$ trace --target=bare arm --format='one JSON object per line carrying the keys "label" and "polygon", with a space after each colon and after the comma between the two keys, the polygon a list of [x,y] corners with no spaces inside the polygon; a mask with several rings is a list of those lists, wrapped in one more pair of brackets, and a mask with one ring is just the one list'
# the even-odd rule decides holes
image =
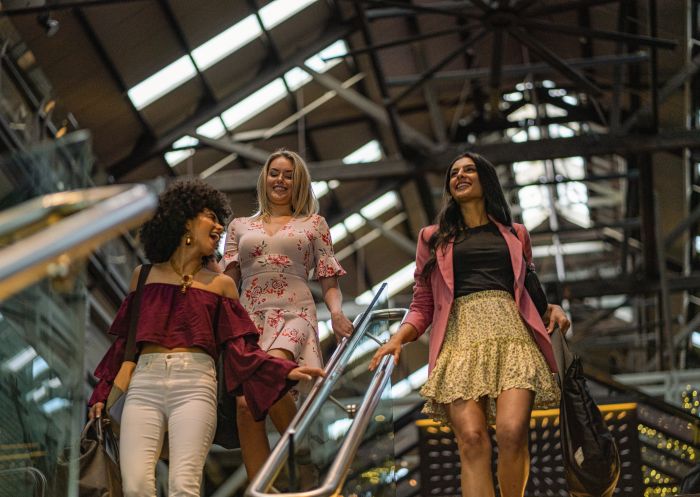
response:
{"label": "bare arm", "polygon": [[240,267],[237,262],[232,262],[225,268],[224,274],[230,277],[234,281],[236,288],[240,282],[241,276]]}
{"label": "bare arm", "polygon": [[319,279],[322,288],[324,301],[331,314],[332,327],[337,339],[340,340],[344,337],[348,337],[352,334],[353,326],[349,319],[345,316],[342,310],[342,294],[339,286],[337,277],[325,277]]}

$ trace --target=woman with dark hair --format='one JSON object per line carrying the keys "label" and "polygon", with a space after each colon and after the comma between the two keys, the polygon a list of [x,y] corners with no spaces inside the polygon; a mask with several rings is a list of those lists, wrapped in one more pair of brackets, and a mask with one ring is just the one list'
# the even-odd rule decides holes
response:
{"label": "woman with dark hair", "polygon": [[[231,278],[206,268],[217,247],[230,208],[224,195],[199,180],[173,183],[161,196],[156,215],[141,228],[141,239],[147,256],[153,264],[143,287],[136,331],[136,341],[139,352],[137,364],[124,361],[130,314],[134,307],[134,293],[142,267],[135,268],[129,291],[109,331],[118,337],[94,372],[99,381],[90,400],[90,418],[100,415],[113,384],[127,391],[120,432],[120,463],[125,497],[155,497],[155,467],[167,432],[169,447],[169,491],[171,496],[199,497],[203,465],[216,429],[217,385],[215,362],[219,354],[223,354],[226,389],[233,394],[245,396],[253,414],[258,419],[264,418],[270,406],[286,393],[295,380],[306,380],[323,374],[319,368],[299,368],[294,362],[268,355],[259,348],[257,330],[238,300],[238,293]],[[134,370],[128,385],[120,385],[119,371],[125,368]]]}
{"label": "woman with dark hair", "polygon": [[499,456],[498,477],[501,497],[522,497],[529,473],[528,432],[532,408],[556,405],[559,393],[551,372],[557,372],[549,336],[556,324],[565,332],[570,324],[562,309],[550,303],[544,316],[540,316],[524,286],[526,264],[531,264],[531,249],[529,236],[524,226],[514,223],[494,167],[484,157],[466,152],[448,166],[444,185],[445,199],[437,224],[422,229],[418,239],[414,292],[408,315],[395,335],[377,351],[369,367],[374,370],[383,356],[391,354],[398,363],[402,344],[415,340],[432,324],[429,346],[429,376],[420,393],[427,400],[423,411],[437,420],[450,424],[459,445],[462,496],[491,497],[495,495],[491,471],[491,445],[487,427],[495,421]]}

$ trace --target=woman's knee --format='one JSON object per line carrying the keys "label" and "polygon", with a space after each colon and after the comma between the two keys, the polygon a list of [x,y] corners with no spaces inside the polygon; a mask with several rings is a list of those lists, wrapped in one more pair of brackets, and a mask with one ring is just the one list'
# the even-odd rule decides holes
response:
{"label": "woman's knee", "polygon": [[528,438],[529,428],[528,424],[522,423],[503,423],[497,424],[496,431],[496,438],[500,452],[507,451],[519,451],[527,448],[528,444]]}
{"label": "woman's knee", "polygon": [[455,429],[455,435],[461,454],[466,457],[471,458],[482,456],[491,452],[491,446],[490,437],[486,428],[478,428],[463,428]]}
{"label": "woman's knee", "polygon": [[146,468],[136,469],[135,467],[134,470],[122,471],[122,488],[124,497],[151,497],[155,491],[155,467],[150,472],[142,470]]}

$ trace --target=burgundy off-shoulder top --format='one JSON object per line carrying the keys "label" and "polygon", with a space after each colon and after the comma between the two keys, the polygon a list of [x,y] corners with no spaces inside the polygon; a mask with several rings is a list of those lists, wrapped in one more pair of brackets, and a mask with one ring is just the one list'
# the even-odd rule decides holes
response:
{"label": "burgundy off-shoulder top", "polygon": [[[181,293],[179,285],[164,283],[149,283],[143,287],[141,304],[136,334],[137,345],[146,342],[155,343],[167,348],[188,347],[200,347],[216,360],[219,354],[223,354],[224,372],[227,390],[234,395],[244,395],[255,420],[263,419],[269,408],[297,382],[286,379],[289,372],[298,366],[292,361],[273,357],[261,350],[258,344],[259,333],[245,310],[238,301],[198,288],[189,288],[185,294]],[[131,292],[122,303],[108,333],[118,336],[97,367],[94,374],[100,380],[89,401],[89,405],[99,402],[105,402],[124,358],[129,328],[129,312],[132,307],[135,293]],[[214,322],[219,304],[218,321]]]}

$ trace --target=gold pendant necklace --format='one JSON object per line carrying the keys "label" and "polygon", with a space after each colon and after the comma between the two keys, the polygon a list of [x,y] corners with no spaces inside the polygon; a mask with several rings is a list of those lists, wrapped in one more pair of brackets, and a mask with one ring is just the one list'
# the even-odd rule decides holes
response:
{"label": "gold pendant necklace", "polygon": [[181,277],[181,281],[180,282],[181,288],[180,290],[182,294],[185,294],[187,290],[191,287],[194,281],[194,276],[200,271],[202,267],[201,263],[191,274],[184,275],[176,267],[172,259],[170,259],[170,263],[172,268],[177,275]]}

